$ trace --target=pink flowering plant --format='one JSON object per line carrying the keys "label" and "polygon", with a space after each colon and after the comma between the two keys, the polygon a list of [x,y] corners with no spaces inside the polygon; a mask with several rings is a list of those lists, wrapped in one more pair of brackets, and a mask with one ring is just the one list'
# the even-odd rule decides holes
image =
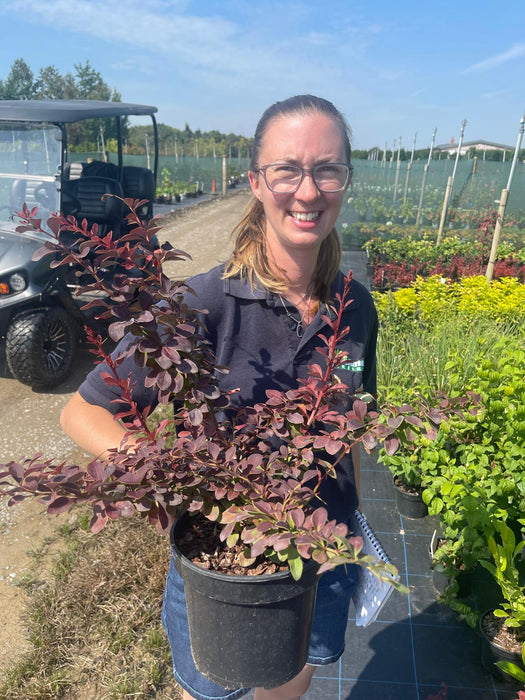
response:
{"label": "pink flowering plant", "polygon": [[[88,327],[86,333],[98,362],[107,362],[103,381],[117,389],[120,410],[116,415],[127,427],[130,440],[84,467],[34,456],[0,465],[0,492],[8,495],[11,506],[33,496],[41,500],[52,515],[65,512],[78,504],[89,504],[92,510],[91,530],[98,532],[110,521],[137,511],[162,533],[168,533],[174,520],[183,512],[198,513],[217,524],[223,546],[240,550],[239,563],[248,568],[257,558],[287,564],[295,578],[300,578],[304,560],[315,559],[322,571],[339,564],[353,562],[372,568],[380,578],[396,572],[393,567],[361,555],[362,540],[349,533],[346,525],[329,519],[318,493],[323,480],[336,478],[336,466],[354,445],[361,443],[368,452],[380,442],[390,454],[422,435],[433,439],[442,420],[466,410],[475,411],[473,395],[450,400],[442,395],[434,406],[422,397],[418,404],[372,408],[356,396],[350,409],[341,410],[341,397],[348,390],[337,378],[338,369],[347,358],[338,345],[350,330],[343,326],[343,312],[352,302],[349,296],[351,272],[346,278],[344,291],[324,318],[331,332],[320,339],[323,364],[312,364],[308,378],[291,391],[268,391],[265,402],[235,410],[230,404],[230,395],[220,390],[215,377],[228,369],[215,366],[214,356],[202,332],[202,314],[188,303],[191,290],[183,283],[169,279],[163,272],[163,263],[189,257],[167,243],[157,245],[158,218],[145,227],[135,212],[143,202],[124,200],[129,209],[128,232],[120,237],[99,234],[96,224],[89,228],[85,220],[78,225],[74,218],[55,215],[48,220],[50,238],[35,256],[53,255],[56,268],[72,264],[83,269],[89,280],[78,291],[98,296],[87,305],[100,305],[99,316],[107,321],[111,340],[119,341],[129,332],[132,338],[116,355],[107,354],[104,339]],[[140,409],[133,398],[133,378],[119,374],[119,366],[129,356],[147,370],[146,385],[155,389],[161,406],[175,402],[174,413],[159,421],[152,421],[149,408]],[[36,210],[22,210],[20,231],[41,229]],[[72,248],[62,242],[63,231],[77,240]]]}

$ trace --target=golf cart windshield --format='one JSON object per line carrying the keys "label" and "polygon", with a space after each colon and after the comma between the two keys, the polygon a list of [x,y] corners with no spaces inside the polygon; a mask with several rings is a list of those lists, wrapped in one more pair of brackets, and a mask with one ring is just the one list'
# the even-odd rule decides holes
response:
{"label": "golf cart windshield", "polygon": [[0,227],[14,230],[17,224],[16,212],[21,212],[24,201],[29,208],[38,207],[38,216],[45,223],[50,214],[59,211],[58,180],[61,162],[62,134],[59,127],[51,124],[6,122],[0,122]]}

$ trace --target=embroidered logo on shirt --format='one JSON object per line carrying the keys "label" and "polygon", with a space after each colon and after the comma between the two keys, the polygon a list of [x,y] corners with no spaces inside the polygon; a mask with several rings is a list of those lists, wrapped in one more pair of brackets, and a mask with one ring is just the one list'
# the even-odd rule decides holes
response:
{"label": "embroidered logo on shirt", "polygon": [[363,371],[364,367],[364,360],[358,360],[353,362],[347,362],[341,365],[340,364],[340,368],[348,371],[359,372]]}

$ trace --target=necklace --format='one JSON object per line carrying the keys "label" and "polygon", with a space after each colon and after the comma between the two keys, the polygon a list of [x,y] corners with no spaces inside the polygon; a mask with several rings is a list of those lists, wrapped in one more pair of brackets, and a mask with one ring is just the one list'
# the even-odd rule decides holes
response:
{"label": "necklace", "polygon": [[289,318],[293,321],[296,325],[295,331],[298,338],[302,338],[304,333],[304,320],[309,310],[310,300],[309,296],[306,303],[305,311],[301,314],[300,318],[298,318],[292,314],[290,312],[283,299],[279,293],[279,298],[287,316]]}

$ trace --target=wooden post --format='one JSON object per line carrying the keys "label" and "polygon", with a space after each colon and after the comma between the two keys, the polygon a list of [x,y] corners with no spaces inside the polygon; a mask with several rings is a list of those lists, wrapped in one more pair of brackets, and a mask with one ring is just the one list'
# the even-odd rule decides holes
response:
{"label": "wooden post", "polygon": [[448,178],[442,210],[436,245],[440,244],[442,239],[443,231],[448,209],[448,205],[451,191],[452,187],[453,177],[449,176]]}
{"label": "wooden post", "polygon": [[227,162],[226,155],[223,155],[222,168],[222,193],[225,197],[226,194],[227,186]]}
{"label": "wooden post", "polygon": [[491,250],[486,272],[486,279],[490,282],[493,277],[494,265],[496,258],[500,235],[504,217],[507,199],[508,191],[507,189],[503,189],[501,193],[500,202],[493,237]]}

